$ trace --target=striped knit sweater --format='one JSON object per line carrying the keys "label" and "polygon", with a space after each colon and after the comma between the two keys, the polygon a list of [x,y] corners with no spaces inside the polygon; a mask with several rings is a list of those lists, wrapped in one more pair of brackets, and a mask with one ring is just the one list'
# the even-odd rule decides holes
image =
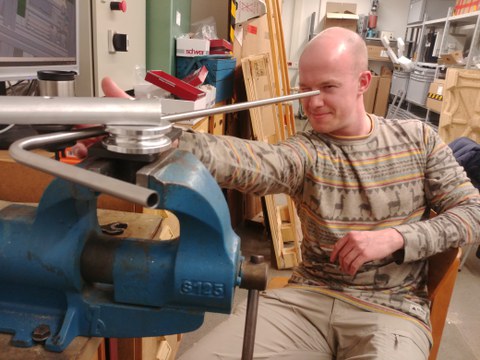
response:
{"label": "striped knit sweater", "polygon": [[[221,186],[258,194],[287,193],[294,199],[301,222],[303,235],[302,248],[303,263],[294,270],[290,283],[294,286],[301,286],[339,298],[368,310],[386,312],[421,323],[428,335],[429,329],[429,306],[426,287],[427,257],[451,247],[456,247],[480,240],[480,197],[453,156],[451,151],[430,126],[418,120],[390,120],[373,117],[373,131],[363,138],[347,139],[335,138],[312,131],[298,134],[284,142],[274,145],[230,137],[188,133],[181,135],[180,148],[192,152],[203,162]],[[404,250],[382,260],[368,262],[353,276],[342,273],[337,263],[332,264],[329,260],[333,244],[351,230],[381,230],[392,226],[403,235],[405,242]],[[425,219],[427,206],[440,214],[432,219]]]}

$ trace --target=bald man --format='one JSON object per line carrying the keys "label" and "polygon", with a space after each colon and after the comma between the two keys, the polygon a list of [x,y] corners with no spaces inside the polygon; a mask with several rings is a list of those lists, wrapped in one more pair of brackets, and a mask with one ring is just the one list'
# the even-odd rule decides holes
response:
{"label": "bald man", "polygon": [[[480,241],[480,197],[449,149],[430,126],[418,120],[389,120],[365,112],[362,98],[370,83],[371,75],[367,68],[367,50],[364,42],[356,33],[340,28],[329,28],[318,35],[305,47],[299,62],[301,90],[320,90],[320,94],[301,101],[313,130],[298,134],[277,145],[207,134],[183,133],[178,146],[196,155],[211,172],[221,186],[261,195],[279,193],[289,194],[295,201],[303,232],[302,250],[303,262],[294,269],[288,287],[264,292],[260,299],[255,349],[255,359],[427,359],[432,345],[426,284],[427,257],[452,247]],[[181,359],[239,359],[241,355],[245,308],[243,304],[232,315],[187,352]],[[114,86],[107,80],[105,94],[115,94]],[[427,220],[428,209],[432,209],[440,215]]]}

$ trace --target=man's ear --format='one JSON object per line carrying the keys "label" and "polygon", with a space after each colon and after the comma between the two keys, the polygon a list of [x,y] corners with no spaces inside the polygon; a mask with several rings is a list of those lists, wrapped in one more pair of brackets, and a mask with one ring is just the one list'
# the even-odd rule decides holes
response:
{"label": "man's ear", "polygon": [[364,71],[360,73],[359,78],[359,92],[362,94],[366,92],[367,91],[370,84],[371,83],[372,75],[370,71]]}

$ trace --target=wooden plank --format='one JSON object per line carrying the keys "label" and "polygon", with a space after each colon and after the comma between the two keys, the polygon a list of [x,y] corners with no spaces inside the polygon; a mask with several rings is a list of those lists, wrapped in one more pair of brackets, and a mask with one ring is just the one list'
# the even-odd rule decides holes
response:
{"label": "wooden plank", "polygon": [[[291,268],[299,263],[300,259],[299,235],[296,229],[296,215],[292,200],[288,196],[284,195],[286,205],[283,211],[288,213],[286,216],[282,214],[281,207],[277,201],[278,196],[270,195],[265,196],[266,218],[270,227],[270,231],[272,239],[274,251],[276,256],[276,264],[279,269]],[[271,97],[275,94],[272,84],[272,77],[270,73],[269,56],[267,53],[260,55],[255,55],[242,59],[242,68],[248,100],[256,100]],[[260,141],[271,143],[277,143],[285,138],[283,117],[275,110],[279,109],[270,105],[265,107],[250,109],[250,117],[255,138]],[[285,245],[286,242],[292,242],[289,246],[288,251]],[[283,220],[288,218],[288,222]]]}
{"label": "wooden plank", "polygon": [[480,70],[470,69],[466,69],[448,68],[443,93],[443,101],[439,124],[439,135],[447,144],[460,137],[467,137],[476,142],[480,142],[480,115],[479,111],[480,105]]}
{"label": "wooden plank", "polygon": [[[259,100],[274,97],[274,94],[271,88],[270,64],[267,55],[263,54],[261,55],[255,55],[242,59],[242,69],[244,76],[245,84],[248,98]],[[251,108],[249,111],[251,116],[253,132],[257,140],[272,143],[278,142],[280,140],[278,136],[279,132],[277,111],[275,105],[266,105],[266,106]],[[261,119],[260,121],[252,120],[253,119]]]}
{"label": "wooden plank", "polygon": [[[291,93],[288,71],[283,31],[283,27],[281,19],[281,12],[278,0],[266,0],[269,28],[270,34],[273,69],[275,74],[276,96],[287,95]],[[278,104],[283,110],[279,112],[286,126],[287,133],[288,137],[294,135],[296,131],[295,126],[295,120],[293,112],[293,108],[291,103]]]}
{"label": "wooden plank", "polygon": [[[269,32],[271,54],[272,60],[272,64],[273,76],[275,80],[274,83],[275,95],[278,96],[282,95],[282,92],[280,88],[280,78],[278,70],[279,59],[277,54],[278,52],[278,48],[277,44],[278,38],[278,32],[273,20],[274,14],[274,9],[271,3],[271,0],[266,0],[267,10],[267,17]],[[283,107],[282,103],[277,105],[279,119],[284,119]],[[282,125],[282,129],[279,135],[283,141],[286,137],[284,128]],[[283,120],[281,123],[283,124]]]}

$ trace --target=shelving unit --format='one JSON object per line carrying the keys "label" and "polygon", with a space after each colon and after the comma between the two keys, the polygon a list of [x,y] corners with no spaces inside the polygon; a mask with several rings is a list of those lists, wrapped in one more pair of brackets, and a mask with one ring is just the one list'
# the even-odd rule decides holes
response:
{"label": "shelving unit", "polygon": [[[425,16],[423,21],[407,25],[405,34],[406,56],[413,60],[416,69],[434,69],[433,80],[444,79],[447,67],[454,66],[470,69],[480,62],[476,57],[480,57],[479,35],[480,25],[480,11],[458,15],[453,15],[454,8],[450,7],[445,17],[428,20]],[[392,94],[393,98],[389,112],[389,116],[399,113],[405,117],[420,118],[434,125],[438,125],[439,114],[426,108],[425,104],[417,102],[407,101],[405,94]],[[454,51],[461,51],[465,56],[463,65],[452,65],[438,64],[437,60],[443,55],[445,55]]]}

